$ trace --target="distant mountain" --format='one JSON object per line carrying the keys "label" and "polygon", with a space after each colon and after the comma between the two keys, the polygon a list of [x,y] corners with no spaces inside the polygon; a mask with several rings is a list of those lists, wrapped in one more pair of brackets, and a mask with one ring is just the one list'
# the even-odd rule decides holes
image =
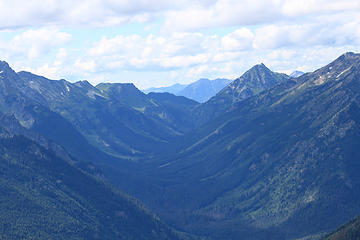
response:
{"label": "distant mountain", "polygon": [[360,239],[360,216],[350,221],[342,226],[334,232],[322,239],[325,240],[356,240]]}
{"label": "distant mountain", "polygon": [[195,82],[187,85],[176,84],[169,87],[159,88],[153,88],[144,90],[145,93],[154,92],[168,92],[178,96],[183,96],[194,100],[198,102],[202,103],[206,101],[212,97],[229,84],[231,80],[219,78],[217,79],[211,80],[203,78]]}
{"label": "distant mountain", "polygon": [[184,84],[177,84],[179,83],[172,85],[168,87],[150,88],[143,90],[142,91],[147,94],[148,93],[152,92],[161,93],[165,92],[175,94],[175,95],[182,90],[188,85]]}
{"label": "distant mountain", "polygon": [[[134,158],[159,151],[172,138],[181,134],[194,125],[189,117],[182,125],[175,121],[183,116],[175,115],[178,111],[171,111],[168,106],[163,106],[145,95],[132,84],[101,84],[95,87],[85,81],[75,83],[71,83],[64,80],[57,81],[51,80],[26,72],[13,73],[11,74],[12,84],[18,84],[16,91],[20,94],[25,94],[29,100],[56,113],[56,121],[34,121],[32,125],[40,131],[46,129],[42,134],[49,134],[47,137],[59,140],[59,136],[54,131],[61,129],[65,126],[49,128],[45,125],[53,124],[63,119],[70,123],[69,128],[75,128],[85,140],[98,150],[115,157],[126,158]],[[191,112],[191,106],[185,106],[182,112]],[[40,119],[44,119],[52,114],[43,115]],[[74,145],[68,144],[69,149]],[[70,135],[66,134],[64,138]]]}
{"label": "distant mountain", "polygon": [[330,231],[360,212],[360,150],[360,80],[360,54],[346,53],[328,65],[312,73],[308,73],[298,78],[291,78],[270,72],[262,65],[255,67],[236,82],[240,85],[246,79],[252,79],[254,84],[264,86],[264,79],[272,78],[272,86],[251,96],[246,90],[244,96],[242,90],[248,89],[244,84],[242,89],[236,87],[224,90],[214,98],[224,99],[223,104],[232,108],[189,133],[175,143],[174,151],[167,156],[153,159],[145,165],[139,167],[139,176],[145,173],[146,184],[137,183],[136,188],[126,190],[141,199],[167,221],[179,226],[187,231],[210,236],[215,239],[270,239],[295,239]]}
{"label": "distant mountain", "polygon": [[215,95],[222,89],[228,85],[231,81],[232,80],[224,79],[217,79],[211,80],[203,78],[204,79],[199,79],[199,80],[186,86],[185,88],[175,94],[179,96],[184,96],[186,97],[194,100],[201,103],[205,102],[209,99]]}
{"label": "distant mountain", "polygon": [[[17,73],[12,70],[6,62],[0,62],[0,190],[1,194],[0,207],[0,239],[101,239],[183,239],[184,234],[180,235],[168,227],[136,200],[122,193],[111,185],[107,181],[101,170],[92,163],[110,164],[115,159],[89,144],[80,131],[83,125],[79,124],[77,129],[76,124],[84,120],[91,110],[98,110],[100,115],[99,108],[95,109],[93,100],[99,99],[98,106],[107,106],[100,102],[107,98],[98,90],[85,81],[72,84],[64,80],[54,81],[25,72]],[[116,159],[118,163],[126,161],[120,159]]]}
{"label": "distant mountain", "polygon": [[197,121],[201,124],[206,122],[224,113],[232,110],[234,105],[239,102],[245,99],[255,95],[280,83],[288,79],[288,75],[273,72],[267,68],[263,63],[256,65],[246,72],[240,77],[235,80],[209,100],[203,104],[198,106],[194,111],[195,116]]}
{"label": "distant mountain", "polygon": [[153,92],[146,95],[152,101],[157,103],[162,106],[164,114],[159,116],[167,119],[167,121],[171,122],[173,126],[185,133],[189,131],[195,127],[195,122],[192,115],[192,111],[199,103],[195,101],[185,97],[181,96],[176,96],[172,94],[168,93],[153,93]]}
{"label": "distant mountain", "polygon": [[299,77],[304,74],[305,74],[305,73],[301,71],[297,71],[297,70],[293,72],[288,76],[294,78],[295,78]]}
{"label": "distant mountain", "polygon": [[[156,134],[163,132],[171,137],[172,136],[182,135],[183,133],[192,128],[194,124],[190,115],[191,111],[198,103],[192,100],[184,100],[184,97],[176,96],[172,94],[165,93],[151,94],[145,94],[139,90],[132,84],[122,84],[114,83],[112,84],[108,83],[95,86],[109,99],[107,100],[117,104],[122,104],[125,106],[130,107],[141,113],[149,119],[154,121],[157,126],[147,124],[150,126],[139,126],[143,131],[147,127],[152,127],[148,130],[156,131],[158,133],[152,133],[152,136],[156,136]],[[180,104],[169,104],[170,102],[177,103],[182,103]],[[156,96],[154,95],[163,97],[153,97]]]}

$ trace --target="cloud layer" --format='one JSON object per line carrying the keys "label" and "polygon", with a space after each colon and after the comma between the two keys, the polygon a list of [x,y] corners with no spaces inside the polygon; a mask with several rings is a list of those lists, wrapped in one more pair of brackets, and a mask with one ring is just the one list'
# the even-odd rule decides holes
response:
{"label": "cloud layer", "polygon": [[[288,72],[296,69],[306,71],[310,71],[328,62],[345,51],[360,51],[360,2],[356,0],[261,0],[257,1],[243,0],[181,0],[174,2],[159,0],[150,1],[142,0],[113,0],[65,1],[44,0],[40,1],[6,0],[0,2],[0,40],[0,53],[3,59],[12,63],[17,70],[24,69],[53,78],[68,78],[75,80],[86,78],[93,82],[106,81],[134,82],[140,87],[167,85],[177,82],[189,82],[201,77],[236,77],[256,63],[263,62],[274,70]],[[121,30],[135,23],[141,26],[135,34]],[[89,36],[78,34],[77,29],[88,29]],[[96,36],[98,29],[113,29],[111,33],[105,32]],[[10,32],[11,37],[1,37]],[[92,34],[91,29],[97,30]]]}
{"label": "cloud layer", "polygon": [[0,29],[27,27],[40,27],[52,25],[63,26],[78,26],[95,27],[114,26],[131,22],[144,22],[149,21],[160,14],[164,15],[165,19],[164,27],[173,30],[180,31],[215,27],[266,24],[287,21],[296,21],[302,18],[313,16],[331,15],[351,11],[360,12],[360,2],[355,0],[259,0],[255,1],[249,0],[181,0],[171,2],[167,0],[154,0],[150,1],[144,0],[98,0],[76,1],[65,0],[61,1],[49,0],[35,0],[31,1],[17,0],[5,0],[0,2]]}

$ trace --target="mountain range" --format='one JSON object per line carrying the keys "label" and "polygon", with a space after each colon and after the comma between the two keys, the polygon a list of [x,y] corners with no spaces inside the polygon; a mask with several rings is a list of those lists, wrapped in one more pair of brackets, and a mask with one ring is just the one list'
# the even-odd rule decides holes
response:
{"label": "mountain range", "polygon": [[[222,78],[218,78],[213,80],[211,80],[204,78],[202,78],[197,81],[187,85],[185,84],[181,84],[177,83],[168,87],[149,88],[142,91],[147,94],[151,92],[162,93],[167,92],[179,96],[184,96],[190,99],[192,99],[198,102],[203,103],[207,101],[232,82],[231,80]],[[304,72],[296,70],[289,75],[289,77],[295,78],[300,76],[304,74]],[[285,76],[284,74],[281,75]]]}
{"label": "mountain range", "polygon": [[[360,179],[359,175],[360,143],[360,54],[346,53],[331,63],[313,72],[288,76],[272,71],[263,64],[256,65],[229,84],[223,78],[217,93],[212,93],[209,100],[196,101],[169,93],[143,93],[132,84],[117,84],[103,83],[93,87],[87,80],[71,83],[65,80],[52,80],[27,72],[14,72],[6,62],[0,62],[0,187],[2,194],[0,205],[1,216],[0,238],[9,239],[27,238],[46,239],[195,239],[199,238],[222,239],[319,239],[360,213]],[[203,89],[202,84],[208,84],[208,80],[200,80],[186,93],[195,96],[197,89]]]}
{"label": "mountain range", "polygon": [[176,94],[185,88],[186,88],[187,85],[185,84],[181,84],[177,83],[167,87],[160,87],[156,88],[156,87],[149,88],[142,90],[145,94],[152,92],[157,93],[161,93],[165,92],[173,94]]}
{"label": "mountain range", "polygon": [[263,64],[258,64],[253,67],[249,70],[245,72],[242,76],[236,79],[226,87],[219,92],[213,97],[203,104],[199,105],[194,112],[198,126],[225,113],[233,110],[235,105],[239,102],[257,94],[278,84],[289,78],[287,75],[273,72],[269,69]]}
{"label": "mountain range", "polygon": [[[201,111],[204,120],[200,127],[178,139],[168,155],[154,158],[139,167],[139,172],[146,180],[141,188],[141,181],[136,182],[137,189],[127,187],[123,179],[117,183],[128,192],[141,199],[165,220],[187,231],[220,239],[270,239],[290,239],[321,235],[335,228],[360,212],[358,198],[360,191],[360,180],[357,173],[359,169],[359,117],[360,111],[358,94],[360,70],[360,54],[346,53],[328,65],[314,72],[303,75],[298,78],[289,78],[280,74],[269,74],[264,65],[258,65],[246,73],[235,82],[207,102],[194,108],[195,114],[199,116],[198,110],[211,104],[218,114],[213,111]],[[262,83],[261,76],[273,84],[267,89],[244,96],[236,89],[247,89],[240,86],[245,79],[256,79],[255,83]]]}
{"label": "mountain range", "polygon": [[175,84],[171,86],[167,87],[157,88],[151,88],[144,90],[145,93],[154,92],[166,92],[171,93],[178,96],[183,96],[201,103],[205,102],[208,100],[231,82],[231,80],[227,79],[220,78],[212,80],[207,79],[203,78],[197,81],[187,85]]}
{"label": "mountain range", "polygon": [[[41,132],[49,138],[58,141],[66,147],[73,148],[75,152],[80,148],[79,144],[90,145],[97,150],[116,157],[129,158],[134,158],[159,151],[163,145],[172,138],[181,134],[192,127],[193,123],[188,116],[192,108],[199,103],[182,97],[177,97],[164,93],[164,97],[157,97],[153,94],[146,95],[140,91],[132,84],[100,84],[95,87],[86,81],[71,83],[64,80],[57,81],[51,80],[26,72],[17,73],[7,70],[11,76],[4,76],[12,79],[11,84],[16,85],[19,92],[27,97],[26,102],[35,102],[41,107],[46,108],[53,113],[39,117],[44,120],[35,121],[34,116],[42,113],[36,112],[32,114],[22,111],[29,119],[20,119],[20,121]],[[167,103],[165,99],[175,97],[177,104],[172,105]],[[68,139],[69,134],[62,128],[67,124],[67,131],[71,131],[72,137]],[[55,127],[56,123],[62,126]],[[48,124],[52,123],[50,130]],[[80,152],[86,152],[85,148]]]}
{"label": "mountain range", "polygon": [[[54,81],[25,72],[15,73],[6,62],[0,62],[0,99],[1,121],[0,125],[1,167],[0,187],[2,194],[0,207],[1,215],[0,235],[2,239],[112,239],[120,238],[133,239],[185,239],[181,235],[164,224],[153,214],[137,201],[122,193],[109,183],[98,168],[94,166],[92,162],[111,161],[114,157],[91,145],[74,121],[82,121],[74,117],[86,109],[81,107],[92,107],[98,103],[93,101],[99,93],[89,84],[85,82],[72,84],[64,80]],[[82,120],[88,121],[85,115]]]}
{"label": "mountain range", "polygon": [[296,70],[289,75],[289,76],[295,78],[302,76],[301,75],[305,74],[305,73],[301,71]]}

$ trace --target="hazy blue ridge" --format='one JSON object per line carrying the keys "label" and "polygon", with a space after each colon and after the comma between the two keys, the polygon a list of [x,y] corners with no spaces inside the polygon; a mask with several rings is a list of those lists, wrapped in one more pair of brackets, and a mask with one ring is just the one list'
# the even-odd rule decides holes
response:
{"label": "hazy blue ridge", "polygon": [[209,99],[214,96],[231,82],[231,80],[227,79],[220,78],[212,80],[206,79],[207,78],[202,78],[190,84],[186,85],[176,84],[169,87],[154,88],[150,88],[142,91],[146,93],[155,92],[166,92],[171,93],[178,96],[183,96],[201,103],[205,102]]}

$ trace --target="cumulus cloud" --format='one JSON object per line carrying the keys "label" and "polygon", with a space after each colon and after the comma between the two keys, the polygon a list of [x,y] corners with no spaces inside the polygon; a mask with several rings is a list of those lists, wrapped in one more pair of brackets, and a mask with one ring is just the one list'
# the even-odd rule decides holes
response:
{"label": "cumulus cloud", "polygon": [[360,8],[360,4],[358,1],[354,0],[309,0],[295,1],[297,0],[288,0],[282,2],[280,11],[286,16],[303,16],[309,14],[333,14],[339,12],[347,11],[351,10],[352,11]]}
{"label": "cumulus cloud", "polygon": [[296,0],[259,0],[255,1],[249,0],[219,0],[210,6],[204,7],[200,6],[189,9],[170,10],[165,13],[166,18],[165,29],[174,29],[186,31],[191,30],[197,30],[205,28],[229,26],[259,25],[273,23],[280,23],[285,21],[289,21],[309,18],[315,15],[320,16],[327,16],[339,13],[349,12],[350,11],[355,12],[360,10],[360,5],[359,1],[353,0],[304,0],[300,1]]}
{"label": "cumulus cloud", "polygon": [[249,29],[245,28],[241,28],[229,34],[228,34],[221,39],[222,46],[224,50],[231,51],[248,50],[252,47],[252,43],[255,36],[254,35]]}
{"label": "cumulus cloud", "polygon": [[198,33],[174,33],[169,36],[155,36],[151,34],[144,37],[137,35],[133,35],[127,36],[119,35],[112,38],[103,37],[99,42],[94,43],[92,48],[89,48],[88,55],[96,58],[103,63],[103,67],[108,70],[114,70],[117,68],[121,68],[129,70],[169,70],[191,66],[205,63],[209,60],[213,46],[216,46],[215,51],[218,47],[218,39],[212,36],[208,36]]}
{"label": "cumulus cloud", "polygon": [[255,36],[253,44],[255,48],[262,49],[274,49],[282,47],[288,47],[295,46],[299,48],[309,46],[332,46],[355,45],[360,44],[360,14],[356,14],[356,18],[342,23],[336,22],[331,19],[314,23],[300,24],[293,24],[265,25],[259,28],[255,32]]}
{"label": "cumulus cloud", "polygon": [[274,23],[315,16],[325,16],[352,11],[355,12],[360,10],[360,2],[356,0],[256,0],[179,0],[175,1],[159,0],[148,1],[144,0],[95,0],[75,1],[65,0],[61,1],[47,0],[34,0],[30,1],[20,0],[5,0],[0,2],[0,29],[5,29],[29,27],[39,27],[53,25],[65,27],[70,26],[96,27],[115,26],[131,22],[147,22],[159,18],[164,18],[164,27],[169,31],[186,31],[214,27],[256,25]]}
{"label": "cumulus cloud", "polygon": [[[134,70],[145,70],[170,71],[178,68],[193,67],[197,65],[237,61],[247,56],[251,51],[260,53],[267,51],[273,51],[273,55],[278,52],[277,49],[284,49],[288,53],[292,52],[296,49],[315,47],[357,46],[360,42],[360,16],[343,24],[338,24],[331,18],[326,21],[303,24],[277,24],[263,25],[257,28],[253,29],[242,27],[222,36],[197,33],[176,32],[169,35],[160,35],[156,36],[152,34],[146,36],[134,35],[119,35],[112,38],[104,37],[99,41],[94,43],[88,52],[89,56],[97,58],[104,70],[115,70],[119,69]],[[277,54],[278,57],[285,57],[290,55],[281,55]]]}
{"label": "cumulus cloud", "polygon": [[150,20],[155,15],[173,9],[182,9],[193,6],[200,6],[204,7],[215,1],[201,0],[192,1],[188,0],[169,1],[165,0],[154,0],[150,1],[144,0],[92,0],[78,1],[64,0],[60,1],[48,0],[34,0],[30,1],[20,0],[5,0],[0,2],[0,29],[6,29],[30,27],[39,27],[52,25],[63,26],[81,26],[90,27],[113,26],[131,22],[145,22]]}
{"label": "cumulus cloud", "polygon": [[70,41],[72,37],[71,35],[65,32],[62,32],[54,28],[41,28],[34,30],[28,30],[16,36],[6,44],[7,51],[11,54],[16,55],[21,55],[22,57],[27,56],[27,58],[32,59],[38,58],[38,57],[51,51],[55,47],[60,46]]}
{"label": "cumulus cloud", "polygon": [[[47,63],[38,67],[32,68],[34,67],[24,66],[26,67],[22,66],[21,67],[19,70],[23,71],[27,71],[41,76],[44,76],[50,79],[58,79],[59,74],[58,74],[60,69],[59,68],[58,66],[53,66]],[[13,67],[17,68],[18,67],[16,63]]]}
{"label": "cumulus cloud", "polygon": [[181,10],[169,11],[165,14],[166,18],[165,28],[173,28],[181,30],[195,30],[204,28],[215,27],[241,25],[257,24],[265,21],[269,22],[279,18],[276,5],[269,8],[270,2],[268,1],[258,1],[244,0],[240,1],[232,0],[218,0],[212,5],[206,8],[200,6],[196,8]]}
{"label": "cumulus cloud", "polygon": [[74,66],[80,70],[81,71],[86,73],[87,72],[94,72],[96,69],[96,64],[94,60],[82,61],[81,59],[77,59],[75,62]]}
{"label": "cumulus cloud", "polygon": [[[256,63],[263,62],[274,70],[288,72],[295,69],[308,71],[320,66],[346,51],[360,51],[360,2],[356,0],[257,0],[180,0],[176,1],[158,0],[151,1],[143,0],[118,0],[65,1],[44,0],[40,1],[6,0],[0,2],[0,29],[11,29],[10,37],[0,39],[0,53],[3,59],[14,62],[18,70],[28,67],[36,73],[55,78],[70,76],[74,79],[86,77],[90,80],[97,81],[111,79],[136,82],[140,85],[147,84],[170,85],[168,81],[184,82],[202,77],[236,77]],[[139,33],[139,27],[131,34],[124,28],[105,28],[104,36],[92,36],[88,39],[80,34],[76,36],[76,29],[91,29],[105,27],[111,27],[134,22],[146,31]],[[71,41],[73,37],[63,29],[71,29],[75,40]],[[111,35],[107,35],[110,29],[117,29]],[[71,42],[71,48],[66,44]],[[87,44],[78,43],[82,41]]]}
{"label": "cumulus cloud", "polygon": [[55,66],[49,66],[49,64],[45,64],[41,66],[33,71],[34,73],[42,76],[46,76],[51,79],[55,79],[59,76],[58,75],[59,68]]}
{"label": "cumulus cloud", "polygon": [[165,15],[165,24],[168,29],[176,29],[177,31],[210,27],[260,24],[314,14],[333,14],[338,12],[360,10],[360,3],[355,0],[305,0],[301,1],[295,0],[260,0],[256,1],[246,0],[199,0],[195,1],[185,0],[180,0],[171,2],[164,0],[155,0],[151,1],[141,0],[135,0],[131,1],[123,0],[103,0],[81,1],[76,2],[68,0],[59,1],[49,0],[35,0],[31,1],[17,0],[6,0],[0,2],[0,28],[12,28],[54,25],[69,26],[77,25],[97,27],[102,26],[113,26],[130,22],[145,22],[160,14]]}

